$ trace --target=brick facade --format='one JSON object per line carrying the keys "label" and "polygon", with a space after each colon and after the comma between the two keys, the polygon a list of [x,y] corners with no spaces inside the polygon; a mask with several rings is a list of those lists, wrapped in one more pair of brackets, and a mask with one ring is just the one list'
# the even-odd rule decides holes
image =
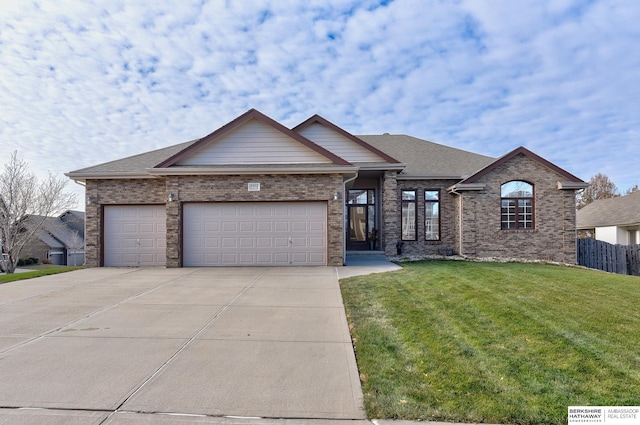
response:
{"label": "brick facade", "polygon": [[[568,263],[576,263],[575,232],[575,194],[573,190],[558,190],[558,181],[565,178],[540,163],[524,155],[517,155],[509,161],[496,167],[487,174],[474,182],[486,184],[485,190],[462,192],[462,254],[474,257],[492,257],[546,260]],[[501,230],[501,185],[512,180],[520,180],[530,182],[534,187],[534,230]]]}
{"label": "brick facade", "polygon": [[[102,262],[102,247],[101,236],[103,232],[103,205],[126,205],[165,204],[167,209],[167,250],[166,255],[167,267],[180,267],[182,263],[181,241],[182,225],[182,202],[208,202],[319,201],[326,202],[328,221],[327,234],[328,264],[334,266],[343,265],[343,206],[342,199],[334,200],[335,192],[342,193],[342,174],[330,175],[262,175],[240,176],[171,176],[164,178],[108,180],[87,180],[86,197],[92,196],[93,200],[86,208],[86,264],[90,267],[100,266]],[[260,192],[249,192],[246,185],[250,182],[261,182]],[[174,202],[166,202],[171,192],[177,197]]]}
{"label": "brick facade", "polygon": [[[416,207],[417,223],[416,232],[417,240],[413,241],[403,240],[402,254],[411,255],[438,255],[455,251],[457,227],[455,217],[457,198],[453,195],[448,193],[446,189],[457,182],[453,180],[399,180],[397,186],[397,200],[394,207],[396,216],[398,217],[394,240],[401,241],[401,220],[402,208],[401,195],[403,190],[416,190]],[[440,206],[440,240],[426,240],[425,233],[425,203],[424,194],[425,190],[439,190]],[[396,254],[394,245],[394,255]]]}
{"label": "brick facade", "polygon": [[392,256],[396,254],[396,243],[398,242],[400,233],[400,217],[398,209],[397,173],[388,171],[383,174],[382,201],[382,209],[383,231],[381,241],[386,256]]}
{"label": "brick facade", "polygon": [[[384,172],[381,181],[381,225],[380,245],[387,256],[396,256],[396,243],[401,242],[401,190],[416,190],[417,241],[403,241],[402,253],[408,255],[432,255],[454,253],[474,257],[498,257],[549,260],[570,263],[575,263],[575,207],[573,190],[558,190],[558,183],[563,177],[539,162],[524,155],[517,155],[510,160],[497,166],[474,182],[486,185],[482,191],[461,191],[458,196],[446,190],[458,182],[454,180],[401,180],[395,171]],[[181,267],[182,204],[189,202],[210,202],[319,201],[327,203],[328,225],[327,234],[328,264],[334,266],[343,265],[344,221],[344,199],[333,200],[335,192],[342,193],[343,178],[341,174],[317,175],[172,176],[146,179],[87,180],[86,195],[94,200],[86,208],[86,266],[100,266],[102,262],[103,205],[166,205],[167,248],[166,255],[167,267]],[[500,230],[500,186],[511,180],[524,180],[534,185],[534,200],[535,228],[530,230]],[[440,190],[440,241],[425,240],[424,213],[424,190]],[[249,192],[246,185],[250,182],[261,182],[260,192]],[[166,202],[170,192],[176,196],[175,202]]]}

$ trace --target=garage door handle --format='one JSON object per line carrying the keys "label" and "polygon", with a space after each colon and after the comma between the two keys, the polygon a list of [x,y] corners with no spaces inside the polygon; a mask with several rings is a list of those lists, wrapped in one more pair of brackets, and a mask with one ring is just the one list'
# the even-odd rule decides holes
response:
{"label": "garage door handle", "polygon": [[292,244],[292,240],[291,236],[288,240],[288,243],[291,244]]}

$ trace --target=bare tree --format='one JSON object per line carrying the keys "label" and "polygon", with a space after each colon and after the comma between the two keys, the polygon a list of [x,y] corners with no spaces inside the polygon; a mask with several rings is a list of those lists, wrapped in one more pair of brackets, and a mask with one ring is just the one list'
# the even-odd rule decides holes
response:
{"label": "bare tree", "polygon": [[84,249],[84,240],[80,236],[79,232],[77,230],[73,230],[70,237],[68,241],[68,248],[70,253],[73,257],[73,266],[76,266],[77,257],[77,253]]}
{"label": "bare tree", "polygon": [[17,152],[13,152],[8,163],[4,165],[4,170],[0,175],[0,243],[2,247],[2,254],[0,258],[0,265],[6,273],[14,273],[20,253],[27,242],[42,229],[48,216],[54,215],[70,208],[76,204],[76,195],[64,192],[67,182],[65,178],[58,178],[49,172],[47,179],[40,180],[29,170],[26,162],[18,159]]}
{"label": "bare tree", "polygon": [[624,195],[627,195],[634,192],[640,191],[640,188],[638,184],[636,183],[635,185],[625,191]]}
{"label": "bare tree", "polygon": [[587,205],[596,200],[603,199],[619,196],[618,190],[615,184],[605,175],[601,173],[598,173],[589,180],[590,186],[577,196],[576,203],[577,208],[579,209]]}

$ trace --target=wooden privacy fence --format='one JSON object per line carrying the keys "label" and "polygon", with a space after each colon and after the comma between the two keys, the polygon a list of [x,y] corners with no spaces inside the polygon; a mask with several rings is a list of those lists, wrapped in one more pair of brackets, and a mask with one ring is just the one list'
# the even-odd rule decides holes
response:
{"label": "wooden privacy fence", "polygon": [[578,264],[591,268],[621,274],[640,276],[640,245],[614,245],[602,241],[591,239],[577,239],[577,260]]}

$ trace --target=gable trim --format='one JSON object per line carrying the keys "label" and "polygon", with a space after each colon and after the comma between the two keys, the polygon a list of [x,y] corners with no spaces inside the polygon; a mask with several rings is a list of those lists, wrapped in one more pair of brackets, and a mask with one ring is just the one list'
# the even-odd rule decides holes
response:
{"label": "gable trim", "polygon": [[208,143],[217,138],[222,136],[239,127],[248,121],[254,119],[269,126],[300,143],[327,158],[335,165],[352,165],[352,164],[302,136],[296,132],[291,130],[255,109],[250,110],[206,136],[198,140],[194,143],[160,163],[153,168],[167,168],[195,152]]}
{"label": "gable trim", "polygon": [[563,169],[536,154],[522,146],[521,146],[503,156],[479,171],[460,182],[462,184],[475,183],[480,178],[486,175],[499,166],[506,163],[515,157],[521,154],[541,164],[564,177],[569,181],[575,183],[585,183],[584,181]]}
{"label": "gable trim", "polygon": [[399,164],[401,162],[383,152],[341,128],[320,116],[316,114],[305,121],[296,126],[291,129],[295,132],[299,132],[315,123],[317,123],[329,128],[352,141],[362,147],[366,149],[390,163]]}

